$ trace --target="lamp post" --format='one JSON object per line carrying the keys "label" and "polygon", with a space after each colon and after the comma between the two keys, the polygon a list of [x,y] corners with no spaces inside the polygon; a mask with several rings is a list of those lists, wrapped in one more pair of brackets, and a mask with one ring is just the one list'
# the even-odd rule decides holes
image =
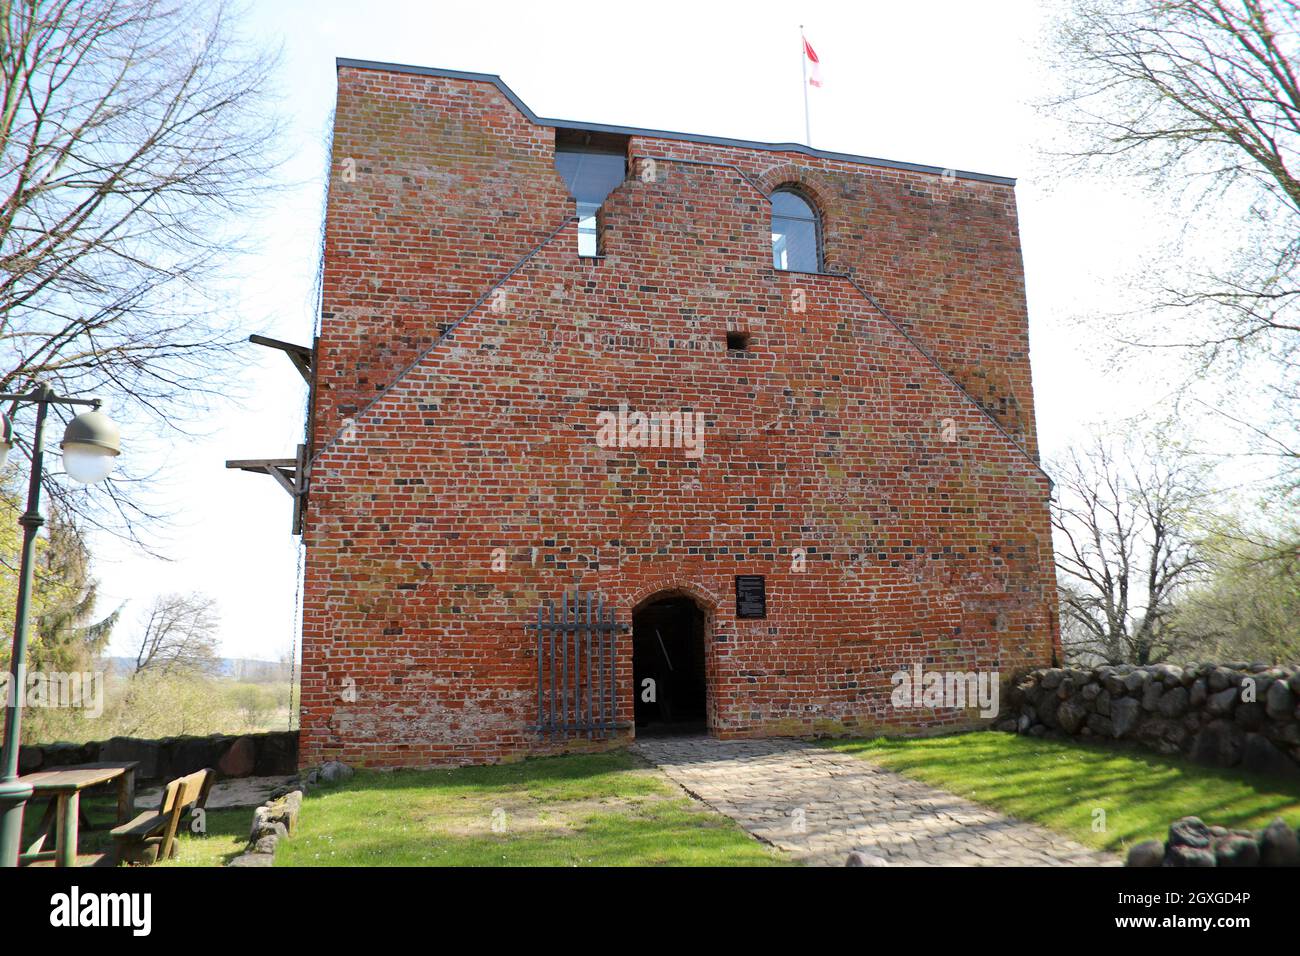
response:
{"label": "lamp post", "polygon": [[[75,480],[87,484],[107,478],[120,451],[120,436],[116,425],[98,410],[101,401],[57,396],[49,385],[39,384],[26,394],[0,394],[0,402],[36,405],[36,421],[31,446],[31,467],[26,508],[18,523],[24,528],[14,631],[6,706],[2,756],[0,760],[0,866],[17,867],[22,836],[23,808],[33,789],[18,780],[21,717],[25,690],[25,658],[28,634],[28,619],[36,534],[44,522],[39,510],[43,463],[44,425],[49,405],[90,406],[92,410],[78,415],[67,426],[62,444],[65,471]],[[0,441],[0,467],[4,464],[13,445],[13,426],[8,416],[2,416]]]}

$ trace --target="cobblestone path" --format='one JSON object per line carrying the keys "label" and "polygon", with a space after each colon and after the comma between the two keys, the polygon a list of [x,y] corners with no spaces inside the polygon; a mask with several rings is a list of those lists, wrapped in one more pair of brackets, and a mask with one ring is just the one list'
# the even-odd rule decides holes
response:
{"label": "cobblestone path", "polygon": [[725,741],[704,737],[666,737],[639,740],[634,749],[697,799],[735,820],[749,832],[808,864],[841,866],[854,849],[889,865],[1008,866],[1113,866],[1122,863],[1118,856],[1091,849],[1036,825],[1017,820],[860,759],[795,740],[753,740]]}

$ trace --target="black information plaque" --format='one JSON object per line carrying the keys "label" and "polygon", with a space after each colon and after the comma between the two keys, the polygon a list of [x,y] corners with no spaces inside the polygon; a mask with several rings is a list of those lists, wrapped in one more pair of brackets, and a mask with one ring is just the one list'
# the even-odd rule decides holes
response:
{"label": "black information plaque", "polygon": [[735,575],[736,615],[738,619],[765,619],[766,612],[765,578],[761,575]]}

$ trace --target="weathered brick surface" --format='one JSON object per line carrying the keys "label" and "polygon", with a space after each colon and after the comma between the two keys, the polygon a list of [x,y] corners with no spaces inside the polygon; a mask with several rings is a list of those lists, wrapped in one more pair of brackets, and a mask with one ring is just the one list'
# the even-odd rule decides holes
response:
{"label": "weathered brick surface", "polygon": [[[889,675],[919,660],[930,668],[1015,670],[1050,662],[1055,635],[1046,476],[944,373],[968,385],[1033,452],[1034,440],[1023,288],[1011,187],[795,155],[634,136],[630,154],[655,158],[653,182],[634,176],[613,192],[602,211],[604,259],[579,259],[573,222],[559,229],[572,210],[552,161],[553,130],[531,124],[489,83],[341,67],[327,230],[304,583],[302,760],[400,766],[493,761],[547,750],[532,732],[536,664],[526,626],[540,603],[574,588],[601,593],[625,623],[638,603],[669,589],[691,594],[706,611],[710,731],[722,737],[915,730],[969,725],[968,712],[892,709]],[[773,271],[767,191],[789,180],[803,184],[825,217],[827,270],[849,271],[939,359],[940,371],[844,277]],[[681,448],[599,448],[596,415],[623,404],[640,411],[695,410],[706,416],[702,457]],[[733,575],[766,574],[769,618],[745,622],[734,617]],[[630,640],[618,662],[621,719],[632,719]],[[750,352],[727,352],[728,330],[748,332]],[[429,347],[477,302],[449,339]],[[504,572],[492,569],[495,548],[508,555]]]}

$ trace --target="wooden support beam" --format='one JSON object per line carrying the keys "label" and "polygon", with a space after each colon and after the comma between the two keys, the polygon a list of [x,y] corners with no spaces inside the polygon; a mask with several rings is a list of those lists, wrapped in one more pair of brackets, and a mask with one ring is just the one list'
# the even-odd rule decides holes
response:
{"label": "wooden support beam", "polygon": [[296,458],[274,458],[226,460],[226,469],[240,470],[252,473],[270,475],[294,499],[293,534],[301,534],[302,528],[306,487],[306,462],[305,445],[298,445]]}
{"label": "wooden support beam", "polygon": [[248,337],[251,343],[283,351],[290,359],[303,378],[310,387],[312,380],[312,368],[314,360],[314,352],[312,348],[282,341],[259,335],[253,334]]}

